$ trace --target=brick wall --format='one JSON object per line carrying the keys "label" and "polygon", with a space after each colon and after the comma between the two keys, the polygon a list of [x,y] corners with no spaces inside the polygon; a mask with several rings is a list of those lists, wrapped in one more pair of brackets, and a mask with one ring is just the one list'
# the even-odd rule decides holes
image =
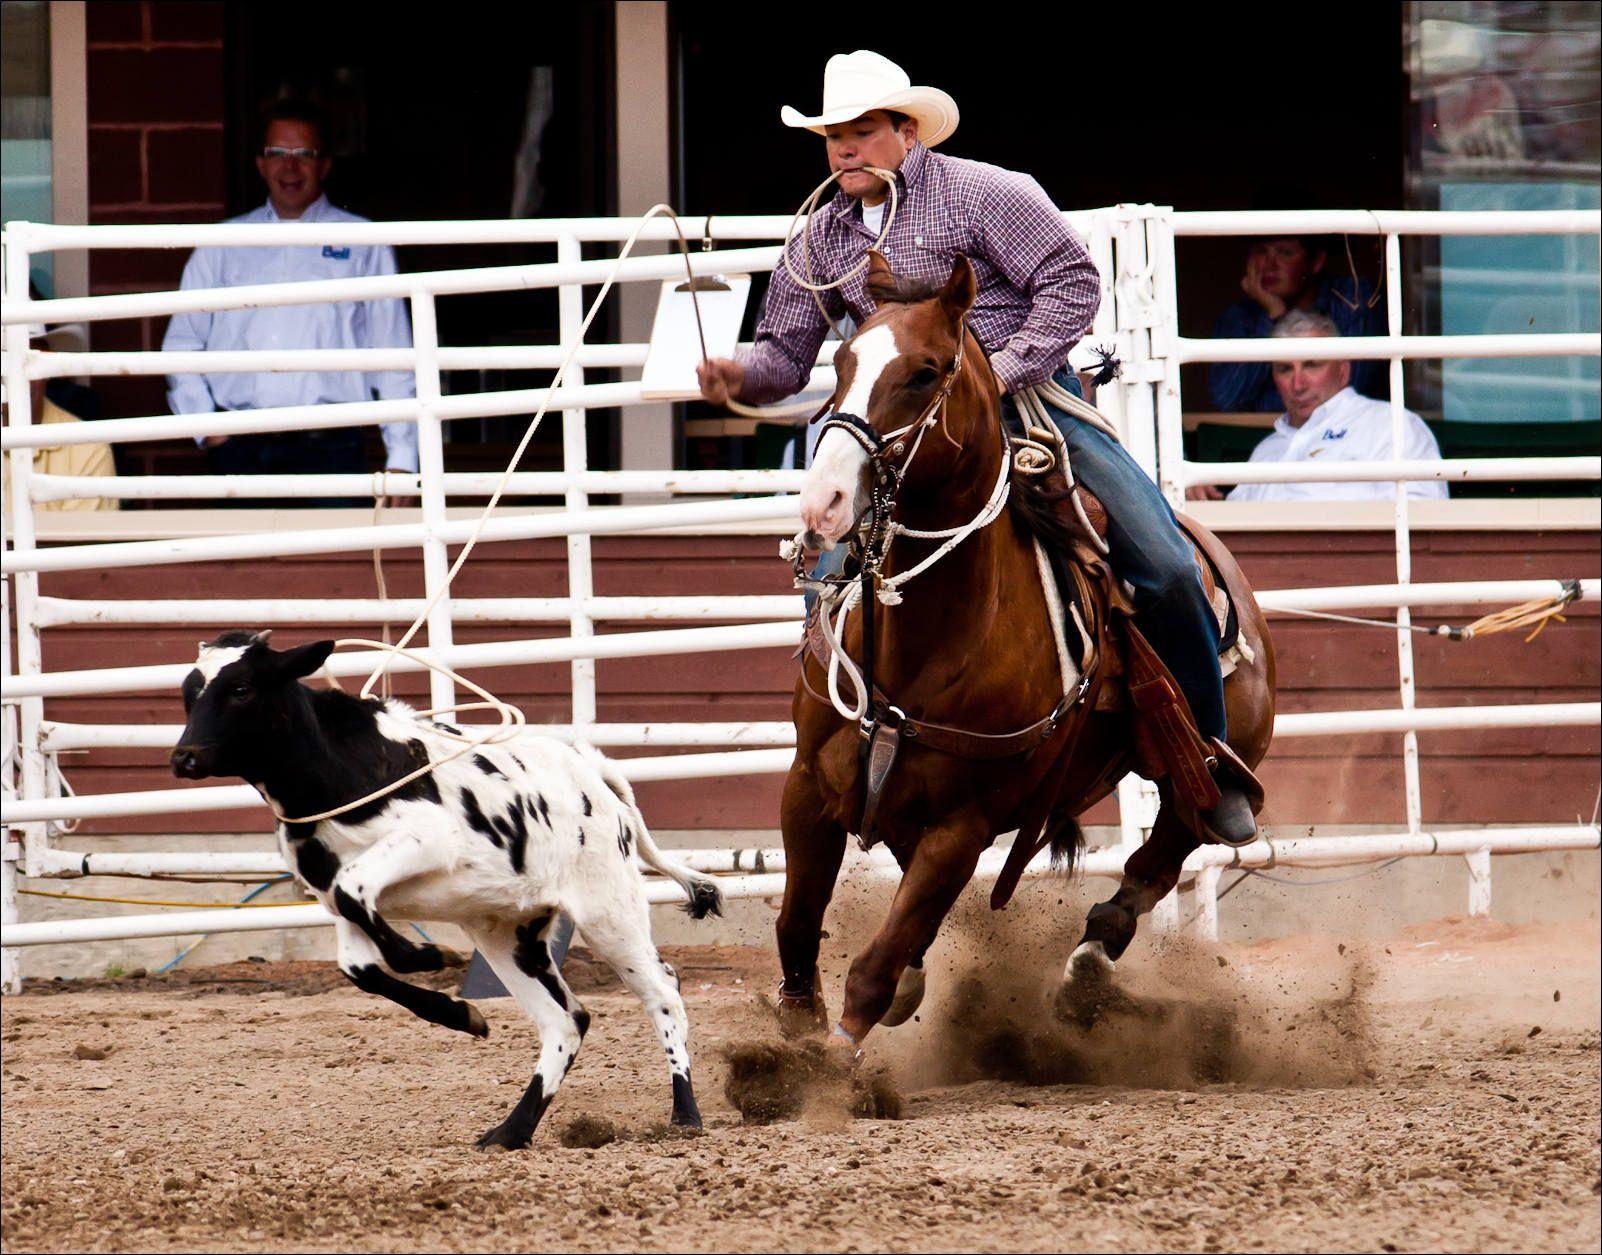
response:
{"label": "brick wall", "polygon": [[[86,7],[90,223],[210,222],[224,217],[226,196],[224,4],[177,0],[91,0]],[[113,251],[93,253],[89,280],[94,294],[157,290],[177,286],[187,254],[184,250]],[[106,417],[165,413],[164,381],[156,378],[97,379],[95,386]],[[158,349],[165,330],[165,318],[97,323],[92,346],[101,351]]]}

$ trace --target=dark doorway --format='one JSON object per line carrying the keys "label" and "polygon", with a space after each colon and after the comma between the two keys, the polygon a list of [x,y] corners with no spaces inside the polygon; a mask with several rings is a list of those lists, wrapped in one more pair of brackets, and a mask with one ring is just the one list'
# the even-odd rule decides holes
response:
{"label": "dark doorway", "polygon": [[[790,23],[775,48],[752,47],[744,4],[680,0],[672,5],[680,135],[678,204],[689,213],[790,213],[827,172],[821,140],[779,122],[781,104],[816,113],[827,57],[865,45],[900,63],[914,81],[950,91],[962,112],[960,128],[940,150],[1029,172],[1064,210],[1147,202],[1188,210],[1403,207],[1407,103],[1400,3],[1347,6],[1336,12],[1257,3],[1180,8],[1123,22],[1116,11],[1041,7],[1020,24],[1002,13],[987,32],[978,13],[968,14],[979,41],[959,37],[951,23],[900,23],[881,35],[831,35],[827,23]],[[1245,245],[1227,239],[1181,241],[1178,250],[1181,333],[1206,337],[1219,310],[1238,297]],[[1186,407],[1207,397],[1186,375]]]}
{"label": "dark doorway", "polygon": [[[336,160],[328,190],[332,202],[374,220],[441,220],[610,215],[614,213],[612,4],[597,2],[474,10],[483,20],[419,22],[398,10],[388,11],[394,20],[343,20],[325,4],[286,0],[272,5],[230,3],[228,32],[229,84],[230,213],[242,213],[264,200],[250,157],[258,140],[255,121],[262,105],[283,94],[310,97],[329,111],[331,134],[325,138]],[[438,304],[441,341],[452,346],[557,343],[557,302],[554,290],[446,297]],[[447,424],[448,469],[500,469],[532,414]],[[554,246],[453,246],[398,248],[403,272],[555,261]],[[448,373],[447,393],[539,387],[550,381],[550,372],[488,371]],[[592,466],[616,465],[616,417],[596,412],[590,421]],[[522,469],[560,465],[559,423],[545,423]]]}

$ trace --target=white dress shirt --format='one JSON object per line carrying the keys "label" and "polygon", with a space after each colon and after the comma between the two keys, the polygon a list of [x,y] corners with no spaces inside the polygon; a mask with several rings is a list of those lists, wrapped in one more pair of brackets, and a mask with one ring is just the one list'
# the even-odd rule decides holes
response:
{"label": "white dress shirt", "polygon": [[[168,351],[405,348],[413,344],[405,302],[390,299],[177,314],[171,319],[162,347]],[[408,371],[378,372],[267,372],[169,376],[168,404],[174,414],[257,409],[316,404],[411,398],[415,393],[414,375]],[[195,250],[183,271],[181,290],[396,274],[397,264],[390,246],[327,245],[303,247],[204,247]],[[404,421],[382,424],[388,468],[418,470],[416,424]],[[361,222],[367,220],[330,205],[326,197],[319,197],[299,219],[306,222]],[[236,223],[281,222],[269,203],[229,222]]]}
{"label": "white dress shirt", "polygon": [[[1273,431],[1256,446],[1249,460],[1254,463],[1322,460],[1332,462],[1389,461],[1393,456],[1390,403],[1365,397],[1347,386],[1316,409],[1300,427],[1292,426],[1284,413],[1276,420]],[[1229,501],[1358,500],[1394,500],[1393,481],[1363,481],[1359,482],[1320,482],[1237,485],[1227,496]],[[1401,457],[1407,460],[1439,460],[1440,452],[1435,438],[1418,414],[1404,410],[1404,434]],[[1444,499],[1449,495],[1443,481],[1414,481],[1406,485],[1410,497]]]}

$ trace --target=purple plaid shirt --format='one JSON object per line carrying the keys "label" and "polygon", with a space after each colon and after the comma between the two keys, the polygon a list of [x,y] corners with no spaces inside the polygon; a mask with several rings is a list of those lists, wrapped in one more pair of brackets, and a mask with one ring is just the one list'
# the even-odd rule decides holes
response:
{"label": "purple plaid shirt", "polygon": [[[882,251],[898,275],[943,282],[949,275],[957,252],[966,253],[974,267],[979,292],[968,322],[989,358],[992,369],[1008,393],[1044,381],[1066,362],[1068,351],[1087,331],[1101,302],[1100,277],[1084,245],[1034,178],[987,164],[929,152],[922,144],[913,144],[898,172],[899,207]],[[781,261],[773,274],[753,347],[743,357],[746,374],[739,398],[747,403],[768,404],[802,389],[828,331],[811,293],[796,284]],[[812,282],[831,282],[860,262],[877,235],[862,223],[860,203],[842,191],[815,213],[810,229]],[[848,313],[859,326],[874,309],[865,292],[866,268],[840,288],[819,295],[834,319]],[[799,230],[790,250],[797,273],[807,275]]]}

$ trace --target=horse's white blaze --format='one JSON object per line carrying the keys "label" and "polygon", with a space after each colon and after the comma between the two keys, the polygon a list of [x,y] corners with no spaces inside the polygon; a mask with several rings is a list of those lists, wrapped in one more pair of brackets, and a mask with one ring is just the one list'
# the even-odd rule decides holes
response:
{"label": "horse's white blaze", "polygon": [[[858,442],[839,430],[830,430],[821,438],[801,494],[801,516],[806,528],[831,543],[839,540],[865,506],[867,454]],[[839,404],[838,411],[866,419],[872,389],[888,365],[899,355],[892,328],[881,324],[850,341],[856,368],[849,390]]]}

